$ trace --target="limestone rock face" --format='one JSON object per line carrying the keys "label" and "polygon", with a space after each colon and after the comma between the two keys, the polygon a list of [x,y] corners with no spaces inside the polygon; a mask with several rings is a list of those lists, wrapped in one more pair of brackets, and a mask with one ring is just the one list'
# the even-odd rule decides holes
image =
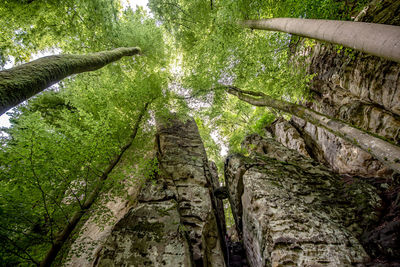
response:
{"label": "limestone rock face", "polygon": [[176,119],[172,119],[167,123],[159,125],[156,144],[157,155],[160,171],[156,178],[144,186],[139,197],[137,206],[131,209],[114,227],[111,234],[96,259],[95,266],[225,266],[223,250],[224,243],[220,231],[220,224],[216,222],[219,215],[213,208],[217,202],[213,197],[212,183],[215,183],[209,167],[204,147],[194,120],[190,119],[184,123]]}
{"label": "limestone rock face", "polygon": [[[67,260],[64,265],[70,267],[80,267],[91,266],[93,263],[95,255],[102,249],[102,245],[112,231],[112,225],[119,221],[129,211],[130,205],[128,200],[124,199],[117,199],[109,202],[105,205],[112,213],[113,217],[106,224],[101,227],[94,221],[90,219],[84,224],[78,237],[72,245],[67,256]],[[130,196],[133,200],[137,197],[139,185],[136,185],[129,190]]]}
{"label": "limestone rock face", "polygon": [[238,154],[230,156],[226,161],[225,175],[230,197],[230,201],[239,233],[243,240],[250,266],[363,266],[363,262],[369,257],[357,239],[367,225],[377,221],[376,207],[379,207],[380,199],[373,187],[361,181],[353,179],[345,183],[342,179],[317,162],[283,146],[274,140],[254,134],[246,138],[244,144],[251,155],[248,157]]}
{"label": "limestone rock face", "polygon": [[[306,105],[312,109],[343,121],[375,134],[379,135],[396,144],[400,144],[400,120],[399,116],[400,90],[400,64],[370,56],[355,51],[351,57],[344,53],[337,53],[333,45],[316,44],[311,51],[309,73],[317,73],[310,87],[315,93],[313,102]],[[292,123],[300,132],[304,139],[308,139],[308,145],[312,144],[320,150],[325,161],[336,171],[340,173],[368,177],[390,177],[391,171],[378,161],[371,157],[368,153],[333,135],[324,129],[317,127],[298,118],[293,117]]]}
{"label": "limestone rock face", "polygon": [[275,139],[286,147],[296,150],[301,154],[307,157],[310,157],[309,153],[308,153],[306,144],[304,140],[301,136],[299,132],[287,121],[282,118],[275,120],[270,127],[274,135]]}
{"label": "limestone rock face", "polygon": [[107,241],[96,260],[94,266],[190,266],[191,258],[189,243],[180,224],[180,215],[177,207],[177,203],[172,192],[163,188],[161,184],[153,184],[149,182],[145,186],[140,196],[139,203],[136,207],[130,210],[115,226]]}
{"label": "limestone rock face", "polygon": [[332,169],[341,174],[356,175],[366,177],[383,177],[387,178],[391,176],[392,171],[379,161],[375,159],[368,153],[351,144],[322,128],[316,127],[315,125],[308,123],[301,119],[293,117],[292,122],[301,133],[303,138],[308,141],[308,145],[312,147],[317,147],[313,151],[318,154],[317,158],[321,159],[320,162],[326,162]]}
{"label": "limestone rock face", "polygon": [[[300,55],[309,54],[306,58],[309,74],[316,75],[309,86],[314,93],[312,103],[305,103],[309,108],[338,119],[382,137],[396,144],[400,144],[400,64],[363,53],[346,49],[339,49],[338,46],[324,43],[318,43],[312,47],[300,46],[296,54]],[[367,177],[378,177],[387,178],[391,177],[391,171],[364,151],[322,129],[294,117],[292,123],[299,131],[308,146],[312,146],[317,153],[319,158],[326,162],[336,171],[343,174],[356,175]],[[398,13],[400,12],[400,2],[396,0],[374,0],[357,17],[358,21],[370,22],[396,25],[400,25]]]}
{"label": "limestone rock face", "polygon": [[[349,143],[325,130],[296,117],[292,117],[291,121],[289,122],[281,118],[272,123],[269,128],[276,140],[289,148],[294,149],[303,155],[310,156],[322,163],[325,163],[338,173],[368,177],[382,177],[389,178],[393,172],[383,164],[374,158],[368,153]],[[358,99],[338,87],[329,88],[329,82],[325,83],[321,82],[314,82],[313,87],[319,89],[323,94],[314,96],[317,102],[309,103],[308,106],[317,111],[342,120],[374,133],[378,134],[393,142],[400,143],[400,120],[394,115],[378,107],[368,104],[361,103]]]}

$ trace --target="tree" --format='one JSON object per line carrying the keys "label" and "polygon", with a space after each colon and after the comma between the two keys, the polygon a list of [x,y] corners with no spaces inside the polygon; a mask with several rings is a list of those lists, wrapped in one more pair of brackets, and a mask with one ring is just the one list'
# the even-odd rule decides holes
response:
{"label": "tree", "polygon": [[140,53],[140,49],[135,46],[130,48],[119,48],[109,51],[94,53],[86,55],[57,55],[44,57],[22,65],[6,70],[0,72],[0,115],[6,111],[55,83],[59,82],[60,80],[73,74],[96,70],[125,56],[132,56]]}
{"label": "tree", "polygon": [[337,136],[342,138],[372,155],[380,161],[400,174],[400,148],[380,138],[374,136],[366,132],[349,125],[346,123],[315,111],[306,107],[285,101],[274,99],[261,92],[257,92],[244,90],[231,86],[226,89],[228,93],[236,96],[240,99],[255,106],[264,106],[280,110],[301,118],[314,125],[325,129]]}
{"label": "tree", "polygon": [[274,31],[279,31],[294,34],[299,36],[313,38],[319,40],[341,45],[393,61],[400,62],[400,26],[358,22],[327,20],[305,19],[287,18],[272,18],[274,19],[246,20],[238,22],[241,26],[253,29],[258,29]]}

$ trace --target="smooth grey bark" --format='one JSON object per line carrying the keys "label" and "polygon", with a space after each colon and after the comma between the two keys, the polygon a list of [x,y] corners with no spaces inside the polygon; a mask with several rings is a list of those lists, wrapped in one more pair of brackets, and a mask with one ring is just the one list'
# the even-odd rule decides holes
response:
{"label": "smooth grey bark", "polygon": [[255,106],[264,106],[274,108],[288,113],[303,119],[308,122],[314,125],[325,129],[337,136],[340,137],[370,154],[383,163],[398,173],[400,173],[400,147],[392,144],[380,138],[374,136],[368,133],[351,126],[339,120],[331,118],[330,117],[303,106],[280,100],[274,99],[260,92],[247,91],[231,86],[227,87],[228,94],[229,93],[236,96],[240,99]]}
{"label": "smooth grey bark", "polygon": [[284,18],[275,18],[271,19],[251,20],[240,21],[239,24],[244,27],[255,29],[278,31],[294,34],[300,36],[307,37],[340,45],[390,60],[400,62],[400,26],[360,22],[346,21],[307,19]]}
{"label": "smooth grey bark", "polygon": [[40,263],[39,267],[50,267],[53,262],[56,258],[58,253],[80,221],[83,215],[88,211],[95,201],[99,195],[103,186],[104,182],[115,167],[120,161],[125,151],[130,148],[132,144],[135,139],[140,126],[142,120],[147,110],[150,103],[148,101],[144,106],[139,115],[136,121],[129,139],[127,143],[121,149],[119,154],[115,156],[106,169],[99,178],[96,186],[92,192],[88,196],[88,197],[79,210],[75,212],[63,230],[58,233],[44,259]]}
{"label": "smooth grey bark", "polygon": [[134,47],[127,48],[123,47],[117,49],[84,55],[59,55],[47,56],[19,66],[6,70],[0,72],[0,115],[15,106],[34,95],[40,92],[46,88],[73,74],[96,70],[112,62],[116,61],[125,56],[132,56],[140,53],[140,48]]}

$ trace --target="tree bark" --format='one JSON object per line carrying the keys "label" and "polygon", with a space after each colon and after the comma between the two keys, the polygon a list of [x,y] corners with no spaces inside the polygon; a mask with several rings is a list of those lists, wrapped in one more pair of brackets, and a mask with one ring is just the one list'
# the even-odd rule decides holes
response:
{"label": "tree bark", "polygon": [[50,267],[63,245],[67,240],[72,232],[76,227],[80,221],[82,217],[90,208],[97,198],[103,186],[103,182],[108,178],[108,176],[119,162],[122,157],[124,153],[132,144],[136,136],[139,129],[140,124],[147,110],[150,103],[148,101],[144,107],[141,111],[137,120],[135,124],[131,135],[126,145],[122,147],[120,153],[114,157],[107,168],[98,179],[98,183],[94,189],[89,195],[87,199],[84,203],[79,210],[74,213],[71,219],[66,226],[62,231],[58,233],[50,249],[43,260],[40,264],[40,267]]}
{"label": "tree bark", "polygon": [[136,47],[127,48],[123,47],[108,51],[106,51],[84,55],[56,55],[44,57],[22,65],[6,70],[0,72],[0,115],[15,106],[34,95],[40,92],[46,88],[73,74],[96,70],[125,56],[132,56],[140,53],[140,49]]}
{"label": "tree bark", "polygon": [[236,96],[240,99],[255,106],[264,106],[274,108],[288,113],[301,118],[314,125],[325,129],[337,136],[340,137],[354,145],[369,153],[377,159],[398,173],[400,173],[400,147],[390,143],[380,138],[374,136],[366,132],[351,126],[339,120],[331,118],[330,117],[303,106],[280,100],[274,99],[260,92],[247,91],[231,86],[227,88],[228,93]]}
{"label": "tree bark", "polygon": [[400,26],[348,21],[327,20],[307,19],[285,18],[273,18],[275,19],[251,20],[246,20],[238,22],[241,26],[253,29],[258,29],[284,32],[294,34],[299,36],[306,37],[337,44],[390,60],[400,63]]}

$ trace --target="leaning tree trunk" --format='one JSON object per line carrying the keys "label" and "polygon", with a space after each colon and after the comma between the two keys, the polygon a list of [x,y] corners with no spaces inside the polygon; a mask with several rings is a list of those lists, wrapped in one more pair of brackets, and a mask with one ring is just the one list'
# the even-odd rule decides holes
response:
{"label": "leaning tree trunk", "polygon": [[20,103],[32,96],[40,92],[46,88],[73,74],[96,70],[125,56],[132,56],[140,53],[140,49],[136,47],[127,48],[123,47],[108,51],[106,51],[84,55],[56,55],[44,57],[22,65],[6,70],[0,72],[0,115]]}
{"label": "leaning tree trunk", "polygon": [[149,103],[146,103],[144,107],[141,111],[137,120],[135,124],[131,135],[126,145],[122,147],[120,152],[111,162],[107,168],[102,174],[99,178],[98,182],[95,188],[89,195],[87,199],[77,212],[75,212],[70,220],[63,230],[59,232],[52,244],[51,248],[47,253],[44,259],[40,264],[40,267],[50,267],[57,255],[60,250],[80,221],[82,217],[90,208],[93,204],[97,198],[103,186],[104,182],[108,177],[108,176],[117,164],[118,164],[124,153],[132,144],[136,136],[139,129],[140,124],[147,110]]}
{"label": "leaning tree trunk", "polygon": [[260,92],[247,91],[231,86],[227,88],[228,93],[236,96],[242,100],[256,106],[264,106],[274,108],[291,114],[292,115],[299,117],[314,125],[325,129],[337,136],[342,138],[347,141],[367,152],[395,171],[400,173],[400,147],[392,144],[380,138],[374,136],[364,131],[358,129],[349,125],[344,122],[330,117],[303,106],[280,100],[274,99]]}
{"label": "leaning tree trunk", "polygon": [[239,21],[239,25],[253,29],[258,29],[284,32],[341,45],[393,61],[400,62],[400,26],[369,23],[348,21],[325,20],[309,19],[283,18],[276,18],[272,19],[252,20]]}

